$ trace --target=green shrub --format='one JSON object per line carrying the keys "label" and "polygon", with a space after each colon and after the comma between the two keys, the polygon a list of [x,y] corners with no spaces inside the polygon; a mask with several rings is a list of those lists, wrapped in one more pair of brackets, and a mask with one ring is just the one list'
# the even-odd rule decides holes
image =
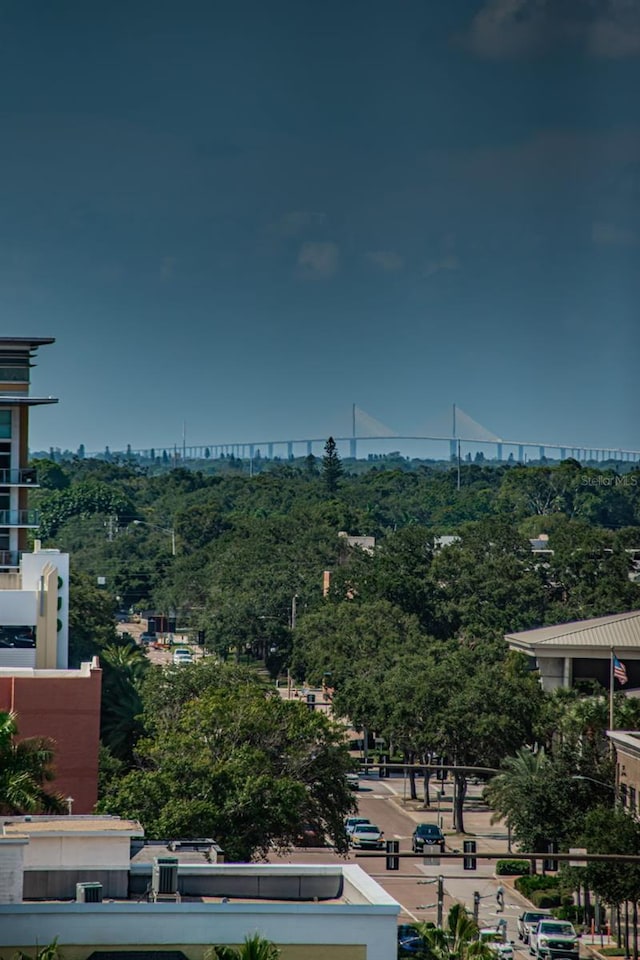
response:
{"label": "green shrub", "polygon": [[540,875],[531,875],[529,876],[521,876],[516,879],[514,886],[521,893],[528,898],[535,890],[546,890],[559,888],[560,880],[556,877]]}
{"label": "green shrub", "polygon": [[530,866],[529,861],[513,859],[497,860],[496,867],[496,874],[513,876],[518,875],[528,875],[530,872]]}
{"label": "green shrub", "polygon": [[549,889],[540,889],[532,892],[530,898],[533,905],[541,909],[548,909],[561,906],[561,896],[559,890]]}
{"label": "green shrub", "polygon": [[563,897],[563,905],[557,908],[552,911],[554,917],[559,920],[563,920],[580,924],[584,922],[584,906],[579,906],[572,902],[567,904],[566,900],[569,898]]}

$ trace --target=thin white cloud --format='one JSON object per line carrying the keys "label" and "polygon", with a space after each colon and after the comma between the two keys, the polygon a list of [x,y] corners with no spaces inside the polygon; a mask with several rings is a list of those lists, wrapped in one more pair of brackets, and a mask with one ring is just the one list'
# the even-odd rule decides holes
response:
{"label": "thin white cloud", "polygon": [[371,263],[385,272],[389,273],[396,272],[402,269],[404,265],[404,261],[402,257],[393,251],[383,250],[378,251],[373,251],[365,253],[365,258]]}
{"label": "thin white cloud", "polygon": [[308,241],[301,245],[299,250],[297,264],[305,276],[330,277],[336,273],[339,265],[339,247],[334,243],[330,242]]}
{"label": "thin white cloud", "polygon": [[424,266],[423,275],[427,278],[441,272],[450,272],[457,271],[461,268],[461,264],[457,255],[450,253],[439,258],[428,261]]}
{"label": "thin white cloud", "polygon": [[592,240],[594,244],[601,246],[631,246],[637,243],[637,235],[631,230],[612,223],[602,222],[594,222],[592,226]]}
{"label": "thin white cloud", "polygon": [[557,46],[569,44],[577,47],[589,56],[604,59],[618,59],[640,55],[640,5],[637,0],[487,0],[471,22],[465,43],[477,56],[489,59],[514,59],[540,55]]}

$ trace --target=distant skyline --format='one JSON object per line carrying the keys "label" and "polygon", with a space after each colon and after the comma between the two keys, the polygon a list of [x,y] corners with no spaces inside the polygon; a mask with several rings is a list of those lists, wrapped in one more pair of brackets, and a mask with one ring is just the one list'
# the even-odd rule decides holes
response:
{"label": "distant skyline", "polygon": [[274,1],[136,0],[131,4],[62,0],[54,5],[10,2],[0,9],[5,48],[0,68],[4,139],[0,165],[0,298],[4,336],[56,336],[56,343],[39,351],[31,392],[60,397],[60,404],[32,411],[30,446],[93,450],[181,446],[184,421],[191,445],[350,434],[352,402],[399,433],[418,433],[448,418],[453,401],[499,437],[640,448],[636,411],[640,330],[640,3],[632,0],[406,0]]}

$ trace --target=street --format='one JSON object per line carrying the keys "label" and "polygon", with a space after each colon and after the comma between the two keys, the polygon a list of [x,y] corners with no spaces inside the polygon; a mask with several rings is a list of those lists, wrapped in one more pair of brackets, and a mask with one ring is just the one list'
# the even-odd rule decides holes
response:
{"label": "street", "polygon": [[[463,903],[473,913],[474,892],[480,893],[479,921],[480,927],[494,927],[502,917],[507,921],[507,938],[514,941],[514,949],[519,950],[523,958],[529,954],[517,939],[516,919],[526,904],[510,887],[494,876],[495,863],[478,861],[476,871],[463,871],[462,861],[433,860],[426,863],[424,857],[400,858],[398,871],[387,871],[384,857],[374,859],[362,857],[351,851],[347,859],[357,863],[385,889],[402,906],[398,922],[437,921],[437,877],[444,877],[444,920],[450,907],[456,900]],[[400,852],[411,852],[411,834],[418,822],[436,822],[436,809],[417,811],[403,808],[403,778],[381,780],[375,775],[360,777],[360,789],[357,794],[359,814],[377,824],[384,832],[385,840],[400,840]],[[338,858],[331,848],[297,849],[285,857],[273,855],[270,860],[283,862],[329,862]],[[498,850],[506,847],[506,840],[499,836],[478,838],[478,848]],[[499,914],[496,894],[500,885],[504,888],[504,912]],[[462,849],[462,845],[456,837],[447,837],[448,851]],[[480,815],[484,823],[480,825],[490,829],[490,813],[483,811]],[[444,830],[446,835],[450,812],[443,805]],[[451,787],[449,783],[446,789],[450,796]]]}

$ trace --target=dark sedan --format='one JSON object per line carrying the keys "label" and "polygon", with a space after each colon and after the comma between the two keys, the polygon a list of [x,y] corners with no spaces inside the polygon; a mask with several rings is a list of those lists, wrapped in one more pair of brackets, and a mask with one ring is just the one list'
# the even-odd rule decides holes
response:
{"label": "dark sedan", "polygon": [[422,823],[417,825],[412,836],[412,852],[417,853],[438,848],[443,853],[445,849],[445,839],[441,829],[436,824],[428,823]]}

